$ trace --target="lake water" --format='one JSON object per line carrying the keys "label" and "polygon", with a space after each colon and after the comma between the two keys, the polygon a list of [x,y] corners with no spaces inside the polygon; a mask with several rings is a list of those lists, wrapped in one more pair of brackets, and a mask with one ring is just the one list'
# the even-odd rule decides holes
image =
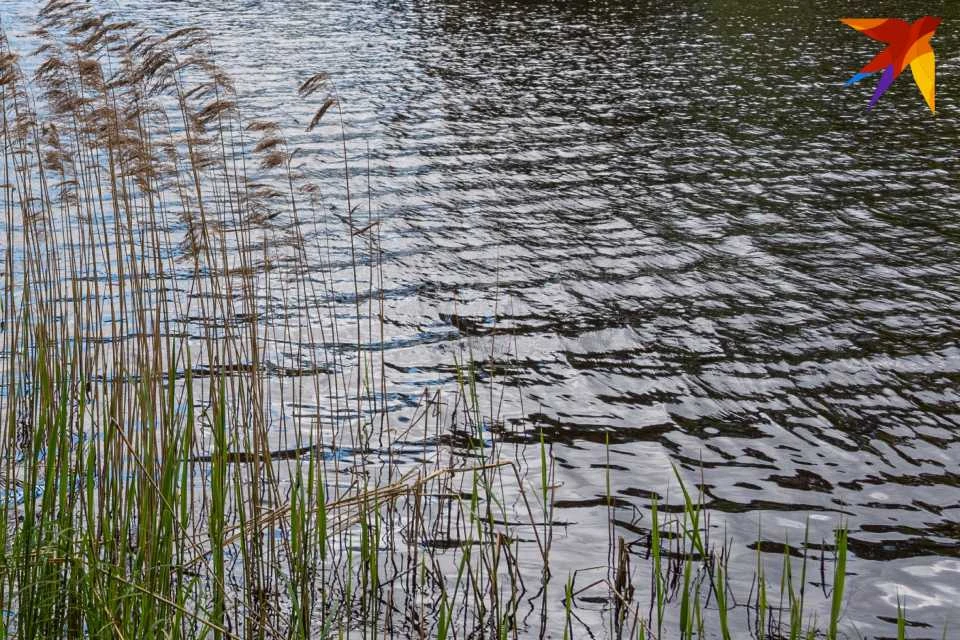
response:
{"label": "lake water", "polygon": [[[299,169],[327,186],[330,210],[345,211],[338,120],[330,115],[312,135],[302,131],[318,105],[296,98],[297,84],[318,70],[329,73],[339,95],[355,197],[381,222],[385,332],[365,334],[370,349],[384,348],[390,412],[401,425],[426,389],[455,388],[454,360],[473,354],[494,382],[493,411],[519,443],[542,431],[559,461],[558,519],[572,524],[557,533],[554,575],[606,562],[608,510],[602,504],[609,471],[619,535],[631,542],[649,525],[650,495],[666,497],[674,463],[690,485],[702,483],[715,537],[729,536],[734,565],[749,583],[758,528],[769,542],[799,544],[808,521],[813,542],[830,541],[839,522],[849,523],[852,573],[845,619],[866,637],[893,636],[897,596],[906,597],[912,637],[960,634],[960,190],[956,146],[960,136],[960,14],[947,3],[848,3],[842,16],[827,2],[572,2],[406,0],[118,2],[114,10],[160,30],[197,25],[211,31],[218,61],[234,75],[247,113],[277,120],[300,150]],[[931,116],[908,72],[868,114],[873,79],[849,88],[842,84],[880,48],[836,18],[892,14],[914,19],[926,12],[945,17],[933,42],[938,58],[938,116]],[[30,3],[4,3],[4,24],[14,38],[29,28]]]}

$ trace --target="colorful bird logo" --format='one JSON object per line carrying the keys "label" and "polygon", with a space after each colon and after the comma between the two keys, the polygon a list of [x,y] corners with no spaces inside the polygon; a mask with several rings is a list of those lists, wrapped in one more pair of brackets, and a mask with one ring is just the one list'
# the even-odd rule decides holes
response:
{"label": "colorful bird logo", "polygon": [[881,70],[882,75],[868,107],[872,108],[909,64],[914,79],[931,111],[935,113],[935,56],[930,41],[942,20],[937,17],[925,16],[911,23],[898,19],[841,19],[842,22],[873,39],[888,45],[846,83],[853,84]]}

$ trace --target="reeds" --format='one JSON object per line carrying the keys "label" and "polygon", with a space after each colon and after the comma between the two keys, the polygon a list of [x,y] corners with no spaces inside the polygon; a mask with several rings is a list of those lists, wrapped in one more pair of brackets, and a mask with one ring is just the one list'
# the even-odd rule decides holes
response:
{"label": "reeds", "polygon": [[[669,520],[653,498],[646,554],[617,534],[609,486],[610,528],[607,578],[582,586],[576,571],[554,588],[550,554],[557,531],[554,492],[561,482],[550,443],[541,432],[525,451],[497,437],[498,416],[483,413],[475,361],[456,362],[457,391],[426,393],[409,430],[419,431],[421,461],[400,465],[393,458],[404,437],[391,436],[383,359],[367,345],[384,339],[378,220],[350,200],[349,173],[344,174],[348,218],[331,223],[321,187],[298,174],[282,126],[266,121],[244,122],[232,80],[213,60],[204,32],[190,27],[164,36],[70,0],[54,0],[42,7],[32,86],[6,40],[0,38],[0,109],[2,113],[2,321],[0,477],[3,486],[0,576],[0,638],[307,638],[336,636],[450,638],[543,636],[558,628],[566,639],[582,634],[577,607],[587,591],[606,592],[608,634],[620,638],[725,637],[754,625],[759,637],[799,637],[817,630],[804,611],[805,556],[798,597],[790,557],[785,553],[779,601],[772,596],[758,551],[755,603],[737,609],[729,598],[727,554],[710,546],[706,512],[677,475],[684,501]],[[843,608],[847,532],[839,529],[828,634],[835,638]],[[304,100],[326,91],[307,132],[339,104],[324,73],[301,83]],[[348,277],[336,266],[335,245],[349,253]],[[314,416],[298,419],[290,407],[315,406]],[[639,602],[637,592],[648,575],[650,602]]]}

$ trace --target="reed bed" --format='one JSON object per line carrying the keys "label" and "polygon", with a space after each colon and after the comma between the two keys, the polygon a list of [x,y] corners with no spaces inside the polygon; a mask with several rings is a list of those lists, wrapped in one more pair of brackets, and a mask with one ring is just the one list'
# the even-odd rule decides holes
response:
{"label": "reed bed", "polygon": [[[162,34],[80,2],[52,0],[39,9],[36,51],[18,53],[0,33],[0,109],[2,113],[2,268],[0,382],[0,509],[5,526],[0,529],[0,638],[300,638],[333,637],[504,638],[589,635],[623,638],[731,638],[747,629],[757,638],[838,637],[843,606],[847,535],[842,527],[819,570],[832,574],[830,618],[817,622],[804,607],[808,544],[800,563],[785,550],[777,584],[768,581],[759,551],[753,591],[732,603],[725,546],[711,543],[706,512],[677,475],[683,502],[670,506],[651,501],[645,537],[627,541],[611,522],[606,576],[586,583],[579,574],[553,575],[550,553],[557,533],[554,498],[560,479],[550,443],[536,428],[503,436],[503,421],[482,411],[476,362],[456,362],[457,390],[425,393],[414,420],[401,432],[390,422],[383,354],[367,346],[384,336],[378,218],[350,196],[350,166],[343,166],[348,211],[331,225],[322,185],[308,180],[277,122],[244,120],[232,79],[215,62],[207,36],[195,27]],[[336,92],[325,74],[304,79],[299,96],[316,107],[307,132],[340,113]],[[602,592],[604,630],[578,623],[579,604]],[[418,463],[397,462],[399,449],[417,447]],[[295,416],[292,407],[323,406],[313,416]],[[331,300],[352,300],[347,312]]]}

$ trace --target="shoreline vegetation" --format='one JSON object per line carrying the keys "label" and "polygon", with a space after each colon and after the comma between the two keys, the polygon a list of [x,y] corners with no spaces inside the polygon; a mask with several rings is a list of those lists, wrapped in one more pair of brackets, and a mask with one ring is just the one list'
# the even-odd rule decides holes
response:
{"label": "shoreline vegetation", "polygon": [[[784,545],[776,578],[768,578],[769,545],[759,545],[750,593],[733,593],[728,569],[729,545],[711,535],[708,513],[675,468],[678,503],[650,501],[651,519],[628,540],[613,522],[616,500],[609,491],[602,503],[610,512],[608,565],[590,573],[552,574],[551,543],[565,525],[554,521],[554,492],[563,478],[544,433],[510,434],[495,411],[491,381],[478,381],[481,364],[471,357],[454,362],[459,386],[455,392],[426,392],[410,425],[390,424],[382,353],[366,346],[384,336],[377,220],[364,199],[350,195],[350,167],[343,163],[347,212],[328,226],[322,186],[300,170],[278,123],[243,120],[231,78],[215,63],[203,30],[191,27],[162,35],[81,2],[54,0],[41,8],[29,78],[21,54],[0,38],[3,174],[0,441],[3,486],[0,579],[0,638],[301,638],[332,637],[504,638],[534,637],[689,638],[846,638],[843,620],[845,579],[850,570],[843,524],[830,544]],[[301,83],[300,96],[317,107],[307,134],[339,115],[335,90],[322,73]],[[314,403],[341,419],[293,421],[282,408]],[[577,610],[600,599],[605,629],[586,628]],[[816,572],[828,614],[818,619],[810,579]],[[399,449],[418,450],[418,464],[395,462]],[[327,301],[346,297],[353,312],[343,317]],[[319,269],[306,259],[306,247],[326,259]],[[286,313],[296,300],[308,311],[306,318]],[[897,625],[905,638],[905,612]]]}

